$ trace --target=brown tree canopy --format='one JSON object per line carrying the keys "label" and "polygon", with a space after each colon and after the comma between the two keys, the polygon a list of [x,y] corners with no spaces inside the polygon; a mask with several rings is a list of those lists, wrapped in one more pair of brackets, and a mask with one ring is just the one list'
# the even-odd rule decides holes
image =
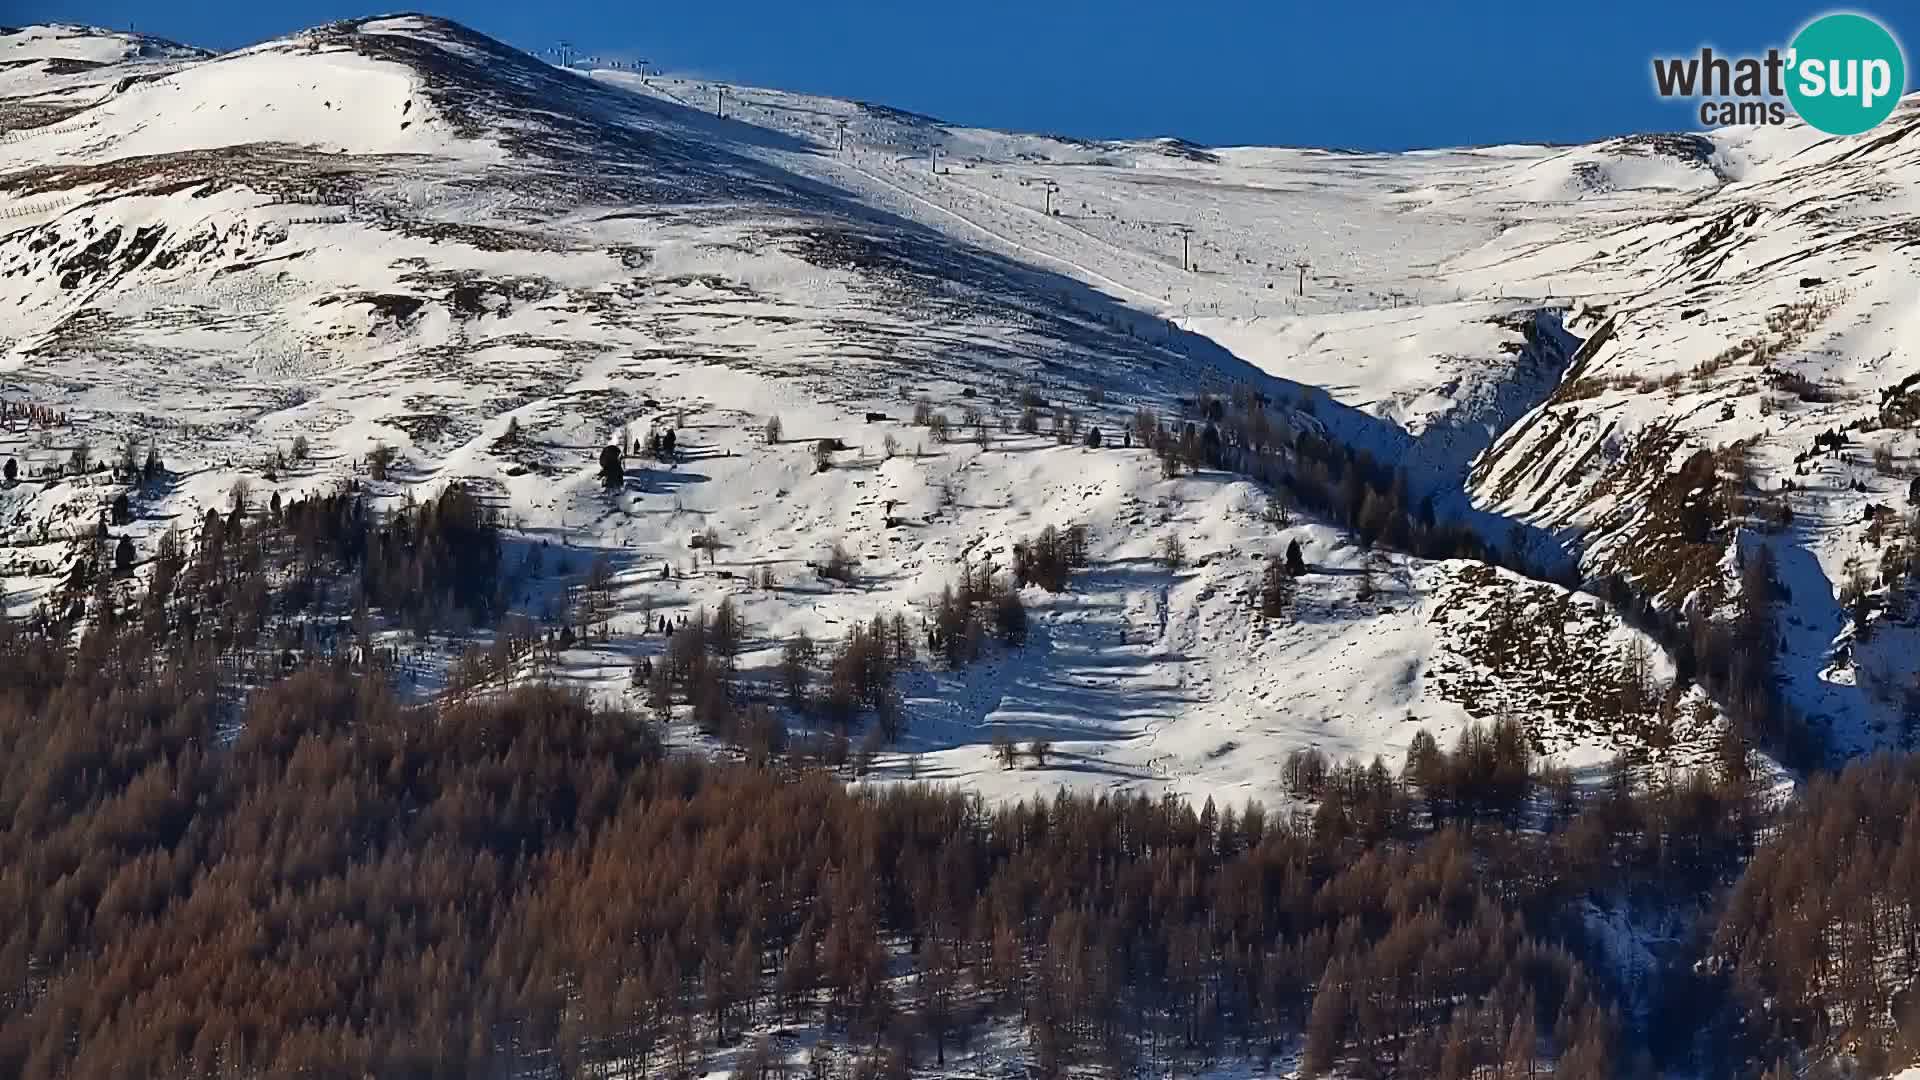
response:
{"label": "brown tree canopy", "polygon": [[[350,636],[368,640],[375,611],[434,630],[496,614],[506,587],[496,535],[480,504],[459,490],[382,518],[347,491],[260,515],[209,516],[191,547],[176,534],[160,544],[139,597],[101,587],[102,574],[28,620],[0,621],[0,1076],[553,1076],[616,1060],[648,1070],[695,1070],[712,1049],[782,1025],[819,1024],[862,1076],[939,1060],[991,1023],[1020,1025],[1038,1071],[1195,1069],[1223,1058],[1294,1059],[1314,1074],[1417,1077],[1610,1076],[1632,1064],[1628,1040],[1699,1075],[1753,1075],[1796,1053],[1847,1046],[1893,1060],[1914,1054],[1920,766],[1910,759],[1869,762],[1811,786],[1802,807],[1772,828],[1736,737],[1716,768],[1643,785],[1623,761],[1591,792],[1535,761],[1518,723],[1414,740],[1403,769],[1301,752],[1284,765],[1301,802],[1288,812],[1130,795],[1067,795],[993,807],[966,793],[921,784],[854,789],[803,745],[786,746],[776,709],[834,697],[896,725],[893,673],[918,659],[905,619],[873,619],[831,649],[797,641],[762,699],[727,678],[742,626],[730,609],[680,627],[646,678],[649,695],[686,693],[693,719],[755,748],[743,761],[667,757],[658,722],[534,681],[509,689],[477,678],[431,704],[407,703],[374,653],[321,631],[352,610]],[[1677,950],[1650,991],[1614,980],[1585,915],[1593,897],[1701,915],[1701,942]],[[950,590],[930,631],[936,653],[1009,628],[1005,588],[985,572]],[[768,1063],[773,1050],[755,1043],[739,1060]],[[540,637],[509,624],[502,647]]]}

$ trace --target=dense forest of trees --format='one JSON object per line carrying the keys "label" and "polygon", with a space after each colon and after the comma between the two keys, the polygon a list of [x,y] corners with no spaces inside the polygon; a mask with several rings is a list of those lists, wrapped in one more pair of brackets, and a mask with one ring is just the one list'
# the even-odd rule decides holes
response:
{"label": "dense forest of trees", "polygon": [[[364,650],[316,650],[236,703],[218,640],[237,642],[247,620],[214,616],[264,582],[275,613],[298,595],[378,596],[455,621],[498,592],[483,554],[456,574],[436,541],[487,525],[460,493],[381,519],[326,499],[209,525],[157,595],[128,598],[80,623],[49,615],[0,627],[0,1076],[572,1076],[614,1059],[662,1072],[692,1071],[723,1046],[764,1072],[777,1050],[751,1041],[774,1025],[824,1025],[831,1046],[811,1067],[821,1076],[903,1075],[941,1060],[997,1022],[1019,1025],[1039,1071],[1197,1068],[1226,1057],[1301,1056],[1309,1072],[1412,1077],[1614,1076],[1646,1066],[1581,913],[1591,893],[1694,899],[1737,881],[1688,1009],[1715,1038],[1647,1044],[1720,1075],[1756,1072],[1798,1046],[1868,1038],[1887,1055],[1910,1051],[1912,1005],[1893,976],[1912,967],[1915,764],[1875,763],[1824,786],[1770,839],[1739,749],[1717,768],[1644,788],[1623,765],[1590,794],[1535,762],[1514,726],[1467,730],[1450,748],[1421,737],[1404,763],[1289,762],[1311,815],[1133,797],[1060,797],[994,808],[967,794],[919,785],[857,791],[797,752],[723,764],[666,756],[656,722],[537,684],[430,706],[403,705]],[[887,619],[862,630],[872,665],[896,664],[903,630]],[[701,661],[724,668],[727,615],[703,619]],[[994,588],[955,589],[954,619],[993,601]]]}
{"label": "dense forest of trees", "polygon": [[1857,762],[1838,774],[1814,779],[1775,840],[1760,849],[1732,892],[1714,938],[1714,956],[1759,1035],[1791,1045],[1850,1045],[1871,1071],[1920,1058],[1920,755]]}

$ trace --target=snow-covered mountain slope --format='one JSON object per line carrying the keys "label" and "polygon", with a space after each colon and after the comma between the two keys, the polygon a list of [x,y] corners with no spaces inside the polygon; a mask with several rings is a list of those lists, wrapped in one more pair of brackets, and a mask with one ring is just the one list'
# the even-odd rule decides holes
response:
{"label": "snow-covered mountain slope", "polygon": [[[984,239],[1050,259],[1288,379],[1319,387],[1385,425],[1329,417],[1330,426],[1439,487],[1504,435],[1466,479],[1471,503],[1574,554],[1590,582],[1619,573],[1669,608],[1726,613],[1737,588],[1737,549],[1771,548],[1793,608],[1783,634],[1786,702],[1824,727],[1842,753],[1909,737],[1920,702],[1908,598],[1881,580],[1901,563],[1919,445],[1912,422],[1920,363],[1909,351],[1912,163],[1920,110],[1911,100],[1886,126],[1858,138],[1826,138],[1800,124],[1679,136],[1630,136],[1579,148],[1499,147],[1389,155],[1250,148],[1213,151],[1201,159],[1155,154],[1087,161],[1073,143],[1049,153],[1025,138],[993,165],[959,155],[936,174],[928,161],[850,153],[884,197],[901,190]],[[1723,454],[1719,501],[1741,500],[1696,539],[1663,528],[1656,491],[1694,452],[1741,446],[1744,455]],[[1534,335],[1552,348],[1520,348],[1521,329],[1542,311],[1563,311],[1565,324]],[[653,79],[651,89],[709,101],[711,86]],[[1813,454],[1815,433],[1850,426],[1847,445]],[[1841,605],[1848,581],[1865,602]]]}
{"label": "snow-covered mountain slope", "polygon": [[[931,221],[963,222],[967,235],[1051,261],[1286,378],[1317,387],[1384,425],[1331,416],[1328,424],[1449,493],[1453,477],[1504,434],[1464,484],[1471,503],[1576,555],[1588,581],[1621,572],[1669,607],[1725,611],[1741,546],[1769,545],[1794,608],[1784,636],[1787,703],[1826,725],[1839,751],[1896,741],[1916,710],[1915,651],[1900,590],[1878,585],[1883,557],[1898,544],[1915,468],[1910,399],[1920,363],[1902,350],[1912,300],[1905,282],[1913,210],[1905,204],[1916,114],[1914,103],[1869,136],[1830,140],[1800,124],[1679,136],[1632,136],[1581,147],[1498,147],[1388,155],[1260,148],[1088,158],[1078,143],[1047,147],[1017,136],[984,161],[951,144],[941,174],[927,160],[848,150],[872,197],[906,196]],[[1748,504],[1695,545],[1648,532],[1648,494],[1693,452],[1757,440],[1747,458],[1750,492],[1772,492],[1796,513],[1794,528],[1757,535],[1741,526],[1764,508]],[[755,91],[729,88],[743,113],[775,127],[832,109],[786,95],[763,108]],[[1865,421],[1883,429],[1854,435],[1839,460],[1801,461],[1818,430]],[[1699,369],[1697,396],[1671,386],[1640,410],[1619,399],[1628,380],[1636,391]],[[1758,382],[1728,365],[1729,346],[1759,341],[1773,363]],[[1844,292],[1855,329],[1814,342],[1804,327],[1838,309]],[[713,101],[711,85],[653,78],[646,91]],[[1863,575],[1867,604],[1843,611],[1841,585]],[[1855,641],[1860,617],[1876,632]]]}
{"label": "snow-covered mountain slope", "polygon": [[22,141],[28,130],[50,126],[90,108],[135,81],[160,76],[209,55],[203,51],[147,36],[69,25],[46,25],[23,28],[0,28],[0,146]]}
{"label": "snow-covered mountain slope", "polygon": [[[385,505],[457,481],[477,486],[509,516],[516,550],[559,544],[575,577],[597,552],[617,570],[615,636],[572,650],[563,675],[620,696],[633,658],[659,649],[643,621],[734,597],[754,630],[748,673],[770,671],[788,634],[828,637],[877,612],[920,611],[966,560],[996,559],[1046,524],[1089,526],[1093,559],[1063,595],[1031,590],[1033,640],[959,672],[920,671],[905,681],[912,731],[877,764],[880,775],[943,777],[1007,795],[1074,783],[1282,799],[1279,764],[1292,749],[1397,757],[1422,723],[1447,738],[1473,717],[1522,716],[1541,750],[1586,767],[1625,747],[1681,763],[1709,752],[1719,721],[1696,691],[1621,711],[1614,691],[1643,640],[1594,599],[1472,562],[1367,556],[1354,537],[1309,517],[1272,525],[1261,485],[1223,472],[1166,479],[1145,449],[1065,445],[1012,423],[1035,398],[1116,435],[1138,406],[1176,415],[1180,400],[1245,384],[1271,397],[1282,423],[1364,448],[1493,538],[1581,547],[1587,570],[1605,572],[1636,542],[1629,484],[1611,493],[1531,475],[1579,465],[1570,436],[1531,450],[1593,378],[1692,367],[1743,319],[1799,296],[1800,269],[1721,259],[1714,274],[1746,273],[1746,302],[1643,339],[1690,285],[1718,208],[1838,175],[1866,183],[1897,149],[1834,150],[1793,136],[1629,139],[1580,148],[1498,147],[1395,155],[1068,140],[967,129],[873,105],[667,77],[560,70],[440,19],[400,16],[331,25],[215,58],[145,53],[119,36],[39,27],[8,36],[89,50],[88,104],[56,115],[0,111],[0,397],[65,417],[51,428],[17,416],[0,436],[24,481],[0,491],[0,570],[16,613],[46,596],[120,483],[69,465],[82,444],[98,462],[156,442],[176,479],[137,501],[129,533],[144,554],[170,524],[194,522],[246,476],[259,504],[358,479]],[[1598,444],[1629,449],[1694,402],[1610,387],[1577,407],[1619,413]],[[658,426],[679,430],[683,461],[635,468],[626,491],[605,495],[594,472],[599,447]],[[1310,564],[1294,620],[1263,624],[1249,608],[1262,567],[1296,539]],[[66,91],[44,59],[0,70],[8,110]],[[1837,553],[1811,513],[1770,542],[1820,563]],[[993,736],[1054,741],[1048,766],[1000,770]],[[1894,319],[1894,279],[1864,272],[1844,303]],[[861,557],[855,585],[827,587],[808,568],[838,542]],[[1864,741],[1889,714],[1858,694],[1845,705]],[[1831,597],[1806,599],[1808,641],[1833,631]],[[921,401],[961,433],[946,443],[909,421]],[[1184,539],[1189,565],[1169,570],[1154,557],[1169,533]],[[1734,223],[1707,243],[1771,242],[1769,231]],[[364,475],[376,443],[399,455],[386,481]],[[710,526],[725,545],[706,560],[688,542]],[[823,437],[845,445],[821,471],[811,449]],[[539,616],[557,600],[533,588],[518,603]],[[299,437],[309,459],[267,469]],[[779,587],[743,587],[763,567]]]}
{"label": "snow-covered mountain slope", "polygon": [[[1879,582],[1883,569],[1900,565],[1920,444],[1913,425],[1920,344],[1914,333],[1915,180],[1920,178],[1920,109],[1910,100],[1885,126],[1857,139],[1812,139],[1804,129],[1742,133],[1725,140],[1718,156],[1736,162],[1739,179],[1665,213],[1615,216],[1577,234],[1534,227],[1503,250],[1472,254],[1455,263],[1469,281],[1544,275],[1583,299],[1572,328],[1590,344],[1558,390],[1475,467],[1471,489],[1482,504],[1557,532],[1580,545],[1589,574],[1621,573],[1671,602],[1714,606],[1728,587],[1729,550],[1765,544],[1777,559],[1795,608],[1785,640],[1789,700],[1831,725],[1840,745],[1858,749],[1885,741],[1916,706],[1915,639],[1902,597]],[[1712,465],[1676,484],[1683,462],[1704,450],[1718,454]],[[1864,600],[1850,611],[1836,599],[1857,572]],[[1710,506],[1703,518],[1676,514],[1677,504],[1695,496]]]}

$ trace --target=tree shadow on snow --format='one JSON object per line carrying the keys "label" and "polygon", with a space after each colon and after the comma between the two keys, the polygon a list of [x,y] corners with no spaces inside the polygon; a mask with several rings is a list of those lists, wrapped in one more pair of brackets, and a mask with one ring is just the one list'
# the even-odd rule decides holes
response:
{"label": "tree shadow on snow", "polygon": [[1041,738],[1070,746],[1059,752],[1061,761],[1083,771],[1111,772],[1134,768],[1105,762],[1096,754],[1070,748],[1151,740],[1153,723],[1166,720],[1195,702],[1193,693],[1175,682],[1175,673],[1188,657],[1154,651],[1139,644],[1122,644],[1118,632],[1119,605],[1065,593],[1048,601],[1053,617],[1033,620],[1028,641],[1018,649],[997,645],[979,661],[956,672],[915,672],[906,688],[914,719],[905,749],[922,753],[989,744],[998,736],[1024,743]]}

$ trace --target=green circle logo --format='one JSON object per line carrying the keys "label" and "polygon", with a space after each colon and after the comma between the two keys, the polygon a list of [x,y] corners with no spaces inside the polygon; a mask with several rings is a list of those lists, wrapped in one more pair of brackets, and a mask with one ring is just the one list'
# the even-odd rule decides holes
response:
{"label": "green circle logo", "polygon": [[1787,96],[1800,116],[1814,128],[1832,135],[1855,135],[1869,130],[1891,115],[1906,87],[1906,74],[1902,50],[1892,34],[1872,18],[1852,13],[1838,13],[1819,17],[1802,29],[1792,42]]}

